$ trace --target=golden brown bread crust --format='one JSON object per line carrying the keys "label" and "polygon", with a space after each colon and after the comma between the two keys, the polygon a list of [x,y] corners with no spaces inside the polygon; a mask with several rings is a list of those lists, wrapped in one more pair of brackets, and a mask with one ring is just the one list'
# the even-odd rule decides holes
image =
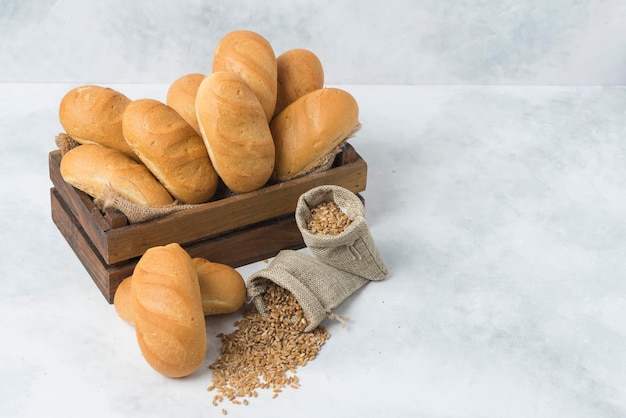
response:
{"label": "golden brown bread crust", "polygon": [[66,133],[72,138],[81,144],[94,143],[118,150],[135,159],[137,159],[130,147],[124,139],[122,132],[122,118],[125,108],[132,101],[128,97],[110,88],[92,85],[87,85],[74,88],[65,94],[60,103],[59,110],[59,120]]}
{"label": "golden brown bread crust", "polygon": [[173,82],[168,89],[166,97],[166,104],[174,109],[182,116],[184,120],[194,128],[199,135],[201,134],[197,119],[195,107],[195,99],[197,90],[200,84],[206,75],[198,73],[190,73],[180,77]]}
{"label": "golden brown bread crust", "polygon": [[325,88],[316,90],[301,97],[287,107],[273,119],[270,126],[275,145],[275,166],[273,177],[280,181],[291,179],[308,172],[323,158],[344,141],[359,125],[359,109],[356,100],[346,91],[335,88]]}
{"label": "golden brown bread crust", "polygon": [[134,324],[134,320],[133,305],[131,293],[132,285],[132,276],[129,276],[121,281],[115,292],[114,299],[114,307],[119,317],[130,324]]}
{"label": "golden brown bread crust", "polygon": [[270,42],[256,32],[244,30],[236,30],[225,35],[219,42],[214,52],[212,66],[212,72],[226,71],[234,73],[242,77],[256,95],[264,111],[267,121],[271,121],[276,103],[277,85],[277,67],[275,54]]}
{"label": "golden brown bread crust", "polygon": [[242,78],[235,74],[221,71],[211,74],[204,79],[198,89],[196,97],[196,111],[205,145],[215,169],[227,187],[235,193],[245,193],[259,189],[269,180],[274,167],[274,144],[264,112],[256,96]]}
{"label": "golden brown bread crust", "polygon": [[95,144],[84,144],[76,147],[67,152],[62,158],[60,165],[61,175],[66,182],[96,199],[102,199],[108,189],[112,189],[115,193],[132,202],[140,205],[152,207],[166,206],[173,203],[172,197],[153,175],[146,166],[134,160],[117,150]]}
{"label": "golden brown bread crust", "polygon": [[123,134],[135,153],[174,198],[183,203],[195,204],[207,202],[215,193],[218,183],[218,178],[209,157],[202,138],[174,109],[156,100],[150,99],[139,99],[128,105],[123,117]]}
{"label": "golden brown bread crust", "polygon": [[319,58],[314,53],[309,50],[301,48],[296,48],[285,51],[277,57],[277,96],[274,116],[281,112],[285,107],[299,98],[313,91],[320,89],[324,87],[324,74],[323,67]]}
{"label": "golden brown bread crust", "polygon": [[233,268],[224,264],[212,262],[201,257],[197,257],[192,260],[196,269],[200,286],[204,315],[210,315],[236,312],[244,305],[246,297],[246,288],[244,278]]}
{"label": "golden brown bread crust", "polygon": [[[246,297],[246,287],[244,279],[238,271],[228,265],[212,262],[204,258],[198,257],[192,259],[198,278],[204,316],[236,312],[244,305]],[[119,317],[130,324],[134,324],[134,317],[132,297],[132,276],[128,276],[118,285],[114,297],[114,307]]]}
{"label": "golden brown bread crust", "polygon": [[197,274],[191,259],[187,252],[177,244],[171,244],[164,246],[150,248],[139,260],[133,272],[132,287],[133,308],[136,336],[142,354],[151,367],[158,372],[169,377],[182,377],[191,374],[201,366],[206,353],[206,328]]}

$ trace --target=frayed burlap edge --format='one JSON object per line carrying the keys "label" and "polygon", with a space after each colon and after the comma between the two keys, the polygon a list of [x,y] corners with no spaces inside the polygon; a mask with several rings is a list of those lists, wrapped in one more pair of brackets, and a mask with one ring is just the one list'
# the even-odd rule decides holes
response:
{"label": "frayed burlap edge", "polygon": [[62,156],[72,149],[76,147],[81,144],[75,140],[65,133],[59,133],[55,138],[55,144],[60,151]]}
{"label": "frayed burlap edge", "polygon": [[177,202],[164,206],[158,207],[150,207],[137,204],[126,199],[114,191],[112,187],[108,186],[102,191],[102,195],[94,200],[94,203],[102,210],[114,208],[118,210],[124,214],[130,223],[138,223],[148,221],[183,210],[189,209],[198,206],[193,204],[181,204]]}

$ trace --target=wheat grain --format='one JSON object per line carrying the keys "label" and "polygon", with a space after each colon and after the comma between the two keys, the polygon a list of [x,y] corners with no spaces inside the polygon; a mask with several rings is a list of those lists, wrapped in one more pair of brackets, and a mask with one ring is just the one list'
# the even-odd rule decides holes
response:
{"label": "wheat grain", "polygon": [[267,307],[265,315],[261,315],[250,307],[246,310],[243,318],[235,323],[236,328],[231,334],[219,334],[222,344],[219,357],[209,367],[212,371],[212,387],[217,393],[213,403],[220,402],[225,398],[238,405],[237,398],[248,397],[258,397],[258,389],[272,389],[274,399],[286,387],[299,388],[299,379],[295,374],[298,367],[302,367],[315,358],[324,343],[330,336],[327,330],[321,326],[316,327],[313,331],[305,333],[307,322],[302,309],[292,294],[274,283],[269,282],[264,296]]}
{"label": "wheat grain", "polygon": [[325,201],[317,205],[310,210],[310,217],[307,223],[307,230],[313,234],[336,235],[341,233],[349,226],[352,221],[350,219],[340,208],[334,201]]}

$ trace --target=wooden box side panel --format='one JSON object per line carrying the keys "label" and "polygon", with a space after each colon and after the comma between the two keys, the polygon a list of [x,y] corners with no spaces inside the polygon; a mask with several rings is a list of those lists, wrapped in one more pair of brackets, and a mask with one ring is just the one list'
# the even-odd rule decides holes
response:
{"label": "wooden box side panel", "polygon": [[60,174],[60,153],[54,152],[50,154],[50,173],[53,183],[82,227],[94,246],[107,264],[115,264],[142,255],[148,248],[173,242],[183,244],[218,236],[222,234],[293,213],[299,196],[313,187],[328,184],[335,184],[357,193],[366,189],[367,164],[348,143],[345,150],[337,158],[337,166],[329,170],[286,182],[267,186],[258,191],[226,198],[208,203],[143,223],[113,227],[94,205],[91,198],[64,182]]}
{"label": "wooden box side panel", "polygon": [[[212,261],[229,265],[234,268],[272,257],[284,249],[298,249],[304,247],[303,239],[292,216],[287,216],[211,238],[181,245],[193,257],[202,257]],[[51,203],[52,219],[107,301],[112,304],[116,289],[123,279],[131,275],[139,257],[128,260],[112,265],[107,265],[104,261],[59,193],[53,188],[51,192]]]}
{"label": "wooden box side panel", "polygon": [[313,176],[302,181],[293,181],[287,188],[282,185],[271,186],[265,189],[262,194],[250,194],[238,196],[213,203],[210,210],[194,209],[178,212],[150,222],[131,225],[123,228],[108,231],[107,236],[109,243],[109,262],[117,262],[126,258],[143,254],[147,248],[169,242],[177,242],[182,243],[213,236],[277,217],[294,213],[298,198],[311,188],[327,184],[337,184],[358,193],[364,184],[365,170],[354,171],[351,167],[340,167],[333,170],[332,175],[320,176]]}
{"label": "wooden box side panel", "polygon": [[110,228],[107,222],[93,202],[92,198],[64,181],[61,174],[60,167],[61,155],[60,151],[54,151],[49,154],[49,166],[50,178],[54,187],[56,192],[61,196],[67,207],[72,213],[100,254],[103,255],[108,252],[106,233]]}
{"label": "wooden box side panel", "polygon": [[79,221],[72,213],[70,208],[64,201],[62,196],[56,189],[52,188],[50,192],[51,202],[51,213],[53,221],[80,261],[87,271],[98,288],[109,303],[112,303],[114,293],[117,287],[122,280],[132,274],[134,266],[127,262],[114,266],[110,266],[105,263],[82,228]]}

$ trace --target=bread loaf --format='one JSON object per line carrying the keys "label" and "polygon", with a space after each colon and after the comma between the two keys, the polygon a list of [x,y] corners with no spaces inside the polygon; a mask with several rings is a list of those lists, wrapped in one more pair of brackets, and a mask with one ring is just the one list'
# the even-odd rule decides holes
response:
{"label": "bread loaf", "polygon": [[132,291],[135,331],[140,349],[145,359],[154,370],[168,377],[182,377],[191,374],[201,366],[206,353],[206,331],[198,278],[191,258],[185,250],[177,244],[170,244],[165,246],[155,247],[148,249],[137,263],[132,276]]}
{"label": "bread loaf", "polygon": [[[224,264],[212,262],[204,258],[198,257],[192,259],[198,278],[204,316],[235,312],[241,308],[245,302],[246,296],[246,286],[243,277],[233,268]],[[114,307],[119,317],[130,324],[134,324],[134,317],[131,292],[132,288],[132,276],[128,276],[118,285],[114,297]]]}
{"label": "bread loaf", "polygon": [[320,60],[314,53],[306,49],[297,48],[285,51],[277,57],[277,94],[276,105],[274,115],[275,116],[289,104],[306,94],[324,87],[324,71]]}
{"label": "bread loaf", "polygon": [[203,310],[205,315],[209,315],[229,313],[235,312],[241,308],[245,302],[246,296],[246,286],[243,277],[233,268],[224,264],[212,262],[204,258],[197,257],[192,260],[197,271],[201,294]]}
{"label": "bread loaf", "polygon": [[352,133],[359,127],[359,111],[357,102],[348,92],[335,88],[324,88],[309,93],[293,102],[271,121],[271,130],[275,145],[275,166],[273,177],[280,181],[288,180],[310,173],[340,145]]}
{"label": "bread loaf", "polygon": [[181,76],[172,83],[168,89],[166,97],[166,104],[171,107],[179,113],[187,123],[191,125],[200,136],[201,132],[197,120],[195,105],[195,99],[197,90],[201,82],[205,78],[205,74],[194,73]]}
{"label": "bread loaf", "polygon": [[277,85],[277,67],[275,53],[270,43],[258,33],[245,30],[236,30],[225,35],[219,42],[214,52],[212,66],[212,72],[226,71],[234,73],[242,77],[255,94],[260,102],[269,123],[273,115],[276,103]]}
{"label": "bread loaf", "polygon": [[174,202],[171,196],[152,174],[144,164],[135,161],[121,152],[101,145],[93,144],[84,144],[76,147],[67,152],[62,158],[60,165],[61,175],[66,182],[96,199],[103,199],[109,190],[134,203],[145,206],[154,207],[166,206]]}
{"label": "bread loaf", "polygon": [[139,99],[128,105],[123,117],[123,135],[135,153],[174,198],[183,203],[195,204],[207,202],[215,193],[218,183],[218,178],[211,162],[202,138],[174,109],[156,100],[150,99]]}
{"label": "bread loaf", "polygon": [[59,113],[59,120],[66,133],[77,142],[82,144],[95,143],[115,149],[135,159],[137,159],[130,147],[124,139],[122,132],[122,118],[125,108],[132,101],[128,97],[110,88],[92,85],[88,85],[75,88],[66,93],[60,102]]}
{"label": "bread loaf", "polygon": [[115,310],[121,319],[131,324],[134,324],[134,320],[133,305],[131,293],[132,280],[132,276],[129,276],[121,281],[116,290],[113,301]]}
{"label": "bread loaf", "polygon": [[235,193],[245,193],[259,189],[269,180],[274,167],[274,144],[264,112],[255,94],[241,77],[233,73],[220,71],[209,75],[202,81],[196,96],[196,108],[198,120],[206,148],[215,169],[227,187]]}

